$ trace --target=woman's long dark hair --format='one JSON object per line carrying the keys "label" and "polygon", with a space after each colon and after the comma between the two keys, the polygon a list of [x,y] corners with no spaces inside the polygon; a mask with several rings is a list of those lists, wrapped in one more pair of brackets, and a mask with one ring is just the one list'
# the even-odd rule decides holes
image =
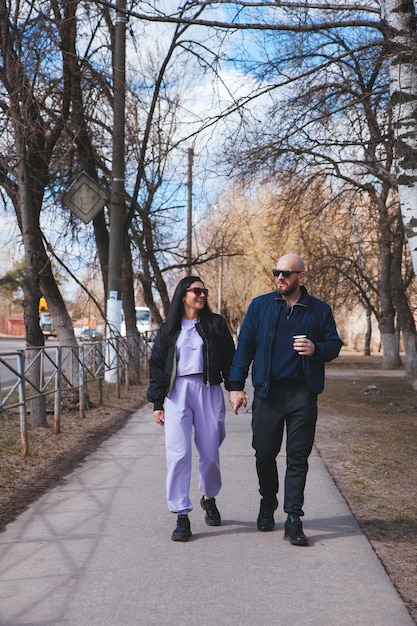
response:
{"label": "woman's long dark hair", "polygon": [[[187,276],[180,281],[175,289],[166,321],[165,340],[167,344],[171,343],[177,331],[181,330],[181,322],[183,315],[183,299],[187,290],[193,283],[198,282],[205,283],[197,276]],[[205,334],[209,334],[216,331],[214,319],[216,319],[210,308],[206,299],[205,304],[199,315],[201,326]]]}

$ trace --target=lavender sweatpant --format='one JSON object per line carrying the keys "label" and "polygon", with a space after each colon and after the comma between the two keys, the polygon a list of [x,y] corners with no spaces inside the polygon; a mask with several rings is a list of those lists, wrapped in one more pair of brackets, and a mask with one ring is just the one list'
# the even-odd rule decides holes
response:
{"label": "lavender sweatpant", "polygon": [[194,425],[194,440],[199,456],[199,490],[208,497],[214,497],[219,493],[221,486],[219,447],[225,437],[225,407],[223,393],[220,385],[206,386],[200,373],[176,378],[170,397],[165,399],[164,407],[165,415],[165,436],[167,471],[166,483],[168,507],[172,513],[189,513],[193,508],[189,495],[192,465],[192,433]]}

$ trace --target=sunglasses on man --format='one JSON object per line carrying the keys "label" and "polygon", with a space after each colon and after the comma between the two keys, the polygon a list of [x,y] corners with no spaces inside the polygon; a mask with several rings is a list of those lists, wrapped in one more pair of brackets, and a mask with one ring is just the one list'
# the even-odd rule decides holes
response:
{"label": "sunglasses on man", "polygon": [[279,277],[279,276],[281,273],[284,278],[288,278],[291,277],[292,274],[297,274],[302,273],[302,271],[294,270],[287,270],[273,269],[272,272],[274,276],[275,277]]}
{"label": "sunglasses on man", "polygon": [[193,288],[189,288],[185,290],[188,292],[192,292],[197,296],[201,296],[203,293],[207,298],[208,294],[208,289],[204,288],[199,288],[195,287]]}

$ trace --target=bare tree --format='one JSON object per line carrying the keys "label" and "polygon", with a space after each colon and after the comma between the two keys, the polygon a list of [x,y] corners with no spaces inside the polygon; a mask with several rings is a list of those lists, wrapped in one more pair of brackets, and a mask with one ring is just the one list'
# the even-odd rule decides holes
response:
{"label": "bare tree", "polygon": [[[405,323],[406,315],[397,318],[391,288],[395,263],[401,264],[405,258],[397,243],[395,226],[398,214],[391,199],[397,185],[393,164],[394,139],[391,122],[391,104],[388,87],[388,66],[386,60],[386,40],[381,36],[382,22],[349,31],[344,20],[338,22],[336,8],[326,4],[327,13],[333,10],[333,19],[326,23],[309,19],[312,12],[305,7],[305,28],[300,28],[298,36],[290,41],[282,34],[276,47],[272,39],[265,47],[266,63],[256,65],[263,85],[267,83],[275,85],[269,95],[271,105],[267,107],[268,124],[247,122],[242,141],[235,148],[234,164],[245,163],[245,169],[240,169],[242,177],[257,176],[270,181],[276,174],[282,185],[282,175],[286,175],[293,198],[292,204],[300,200],[303,192],[321,179],[333,196],[336,209],[338,194],[367,194],[370,201],[369,206],[376,208],[376,230],[378,237],[380,274],[377,278],[379,303],[376,307],[384,348],[384,368],[400,365],[396,322]],[[417,358],[413,341],[407,341],[408,373],[416,372]],[[355,257],[359,268],[361,257]],[[406,333],[412,332],[408,323]],[[281,92],[275,87],[281,83]],[[317,216],[317,206],[313,212]]]}
{"label": "bare tree", "polygon": [[[389,22],[398,4],[387,0],[385,20],[381,19],[379,4],[371,0],[366,6],[355,3],[231,2],[183,2],[171,15],[134,1],[130,8],[129,51],[135,49],[140,31],[158,22],[171,27],[171,38],[153,58],[153,76],[145,72],[143,46],[131,60],[127,116],[128,138],[128,218],[125,225],[123,300],[129,331],[135,332],[134,283],[139,279],[144,299],[158,322],[169,305],[168,284],[170,272],[185,270],[184,237],[175,230],[181,212],[167,182],[170,175],[169,159],[176,147],[184,145],[231,115],[235,128],[244,132],[239,154],[248,157],[247,140],[255,146],[258,133],[268,139],[251,151],[252,177],[301,172],[305,189],[320,176],[328,189],[338,185],[336,194],[353,190],[370,195],[372,205],[379,207],[381,265],[379,321],[386,345],[395,337],[395,317],[412,332],[405,309],[399,316],[400,297],[390,292],[394,274],[406,276],[395,211],[389,200],[398,182],[392,167],[393,146],[387,68],[393,77],[397,67],[387,61],[387,52],[406,62],[408,56],[398,52],[412,49],[412,7],[399,25]],[[112,9],[108,3],[61,2],[53,0],[42,15],[31,2],[20,4],[26,20],[11,12],[6,0],[0,0],[0,12],[2,65],[0,79],[5,87],[1,109],[11,143],[1,139],[7,147],[0,165],[0,183],[13,200],[18,215],[23,200],[34,223],[36,242],[27,241],[28,282],[35,297],[28,293],[28,324],[36,324],[34,301],[45,290],[62,339],[72,341],[71,331],[49,261],[44,233],[39,227],[39,216],[45,205],[45,193],[56,199],[82,169],[104,186],[108,185],[111,156],[108,149],[112,119],[111,58],[114,30]],[[173,88],[180,73],[186,77],[190,58],[202,72],[209,72],[228,95],[228,101],[214,112],[189,120],[179,129],[181,98]],[[229,42],[233,47],[234,63],[249,79],[246,93],[237,97],[220,72],[223,58],[227,60]],[[108,259],[108,217],[104,210],[94,221],[95,243],[106,288]],[[251,46],[237,46],[236,35],[261,32],[267,56],[262,64]],[[270,98],[269,119],[280,131],[270,132],[267,125],[255,127],[247,124],[246,110],[253,120],[268,109],[261,98]],[[196,251],[193,266],[224,256],[222,246],[213,246]],[[71,234],[80,237],[79,223],[70,216]],[[397,116],[398,83],[393,82],[394,112]],[[31,224],[18,216],[27,238]],[[386,358],[394,361],[395,350],[386,348]],[[78,20],[84,18],[82,37],[78,31]],[[19,147],[18,159],[9,147],[14,144]],[[31,51],[23,64],[19,55]],[[141,71],[131,71],[135,59]]]}
{"label": "bare tree", "polygon": [[[17,23],[12,24],[5,0],[0,1],[0,29],[2,61],[0,68],[0,79],[6,94],[0,104],[5,118],[9,121],[6,131],[13,136],[15,152],[2,158],[0,167],[2,174],[3,185],[12,201],[24,243],[25,262],[23,283],[26,342],[36,353],[36,346],[43,346],[44,340],[39,324],[39,299],[47,284],[49,289],[48,296],[50,308],[54,314],[58,332],[62,334],[72,327],[51,270],[49,259],[46,253],[39,223],[40,213],[45,190],[49,179],[49,164],[53,150],[64,128],[65,115],[50,117],[47,103],[53,94],[45,80],[38,91],[34,89],[32,76],[28,76],[28,70],[34,64],[34,70],[40,72],[38,41],[33,41],[30,57],[25,65],[20,54],[24,39]],[[40,397],[32,405],[32,422],[37,425],[45,423],[44,399]],[[38,360],[32,369],[33,385],[38,388],[41,379]],[[25,22],[28,31],[32,26],[30,9]]]}

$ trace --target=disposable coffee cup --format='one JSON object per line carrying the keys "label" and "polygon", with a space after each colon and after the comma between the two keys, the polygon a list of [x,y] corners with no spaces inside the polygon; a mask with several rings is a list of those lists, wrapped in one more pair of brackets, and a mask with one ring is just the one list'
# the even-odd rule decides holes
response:
{"label": "disposable coffee cup", "polygon": [[[307,338],[307,336],[303,334],[299,334],[301,335],[294,335],[293,337],[293,341],[300,339]],[[301,352],[302,348],[297,346],[296,348],[294,345],[294,349],[297,353]]]}

